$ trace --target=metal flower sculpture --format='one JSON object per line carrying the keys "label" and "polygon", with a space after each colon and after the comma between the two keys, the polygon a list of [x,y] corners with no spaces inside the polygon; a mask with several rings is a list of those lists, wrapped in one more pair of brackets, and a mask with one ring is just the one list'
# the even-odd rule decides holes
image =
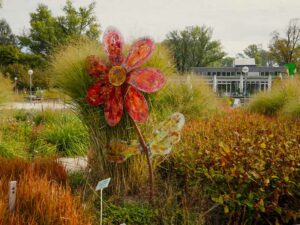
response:
{"label": "metal flower sculpture", "polygon": [[129,115],[135,122],[145,122],[148,117],[148,105],[146,100],[141,92],[150,93],[156,92],[164,86],[166,80],[163,74],[158,70],[154,68],[139,68],[151,55],[154,49],[154,42],[149,38],[142,38],[137,40],[131,47],[126,57],[123,56],[124,42],[121,33],[115,28],[109,27],[104,34],[103,39],[104,48],[110,61],[110,65],[106,65],[96,56],[88,56],[86,63],[86,67],[88,74],[96,79],[96,83],[89,88],[86,98],[87,102],[92,106],[98,106],[104,104],[104,116],[109,126],[114,126],[118,124],[122,118],[123,114],[123,103]]}
{"label": "metal flower sculpture", "polygon": [[153,204],[153,172],[151,159],[151,155],[164,155],[169,153],[172,147],[180,138],[180,131],[184,124],[184,116],[179,113],[172,114],[169,119],[162,123],[150,142],[146,142],[136,122],[146,122],[149,113],[147,101],[141,92],[150,93],[156,92],[163,87],[166,82],[164,75],[158,70],[154,68],[140,68],[147,60],[151,55],[154,49],[154,42],[149,38],[142,38],[137,40],[131,47],[126,57],[123,56],[124,43],[122,35],[116,28],[109,27],[104,34],[103,39],[104,48],[110,61],[109,65],[104,64],[98,56],[88,56],[86,62],[86,68],[89,75],[94,78],[96,82],[88,89],[86,100],[92,106],[97,106],[104,105],[104,117],[109,126],[116,126],[121,120],[124,112],[123,105],[125,105],[125,109],[132,120],[132,123],[139,138],[139,141],[133,141],[129,142],[116,140],[112,136],[110,141],[107,145],[106,154],[108,161],[119,163],[123,162],[131,156],[143,152],[146,154],[149,173],[150,192],[149,199]]}

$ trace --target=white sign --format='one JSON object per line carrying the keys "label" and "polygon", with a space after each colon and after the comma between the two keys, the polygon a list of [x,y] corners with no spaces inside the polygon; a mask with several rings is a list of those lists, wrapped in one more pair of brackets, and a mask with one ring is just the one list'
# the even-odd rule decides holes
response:
{"label": "white sign", "polygon": [[242,68],[242,72],[245,74],[249,72],[249,67],[245,66]]}
{"label": "white sign", "polygon": [[96,187],[96,191],[98,191],[102,189],[107,188],[110,182],[111,178],[109,178],[99,181]]}

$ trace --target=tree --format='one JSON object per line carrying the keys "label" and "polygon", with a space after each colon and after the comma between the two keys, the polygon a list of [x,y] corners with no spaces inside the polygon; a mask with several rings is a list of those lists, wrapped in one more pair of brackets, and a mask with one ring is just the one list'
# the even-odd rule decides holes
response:
{"label": "tree", "polygon": [[31,27],[28,35],[23,34],[23,36],[20,36],[19,39],[22,46],[30,49],[32,53],[39,54],[45,57],[48,56],[52,49],[64,40],[64,35],[60,26],[56,19],[53,17],[51,12],[46,5],[40,4],[35,12],[30,14],[31,18],[30,23]]}
{"label": "tree", "polygon": [[17,63],[20,57],[20,53],[19,49],[14,46],[10,45],[0,45],[0,65],[5,66],[6,66],[10,64]]}
{"label": "tree", "polygon": [[300,19],[291,19],[286,29],[285,36],[286,37],[280,37],[279,33],[277,31],[273,32],[271,41],[269,46],[270,52],[271,57],[280,65],[282,65],[288,63],[295,63],[299,62],[300,54]]}
{"label": "tree", "polygon": [[251,58],[255,58],[259,53],[261,49],[261,47],[255,44],[252,44],[250,45],[245,49],[243,51],[245,55]]}
{"label": "tree", "polygon": [[243,52],[246,56],[250,58],[254,58],[255,60],[256,65],[263,66],[268,66],[272,64],[272,61],[271,61],[269,52],[263,49],[262,50],[262,45],[254,44],[250,44],[248,47],[243,50]]}
{"label": "tree", "polygon": [[71,1],[67,1],[67,2],[63,9],[64,15],[58,17],[54,17],[51,12],[46,5],[40,4],[35,12],[30,14],[31,18],[30,23],[31,27],[29,33],[21,35],[19,38],[21,45],[30,49],[32,53],[38,54],[46,58],[47,58],[52,51],[57,47],[68,42],[70,39],[77,38],[81,36],[86,36],[92,39],[98,39],[100,32],[100,27],[96,20],[96,18],[94,15],[95,3],[90,4],[87,8],[81,7],[77,10],[72,5]]}
{"label": "tree", "polygon": [[65,14],[65,16],[58,17],[58,21],[64,32],[66,36],[76,36],[74,37],[82,36],[86,36],[92,39],[98,39],[100,34],[99,25],[96,21],[97,21],[96,17],[94,16],[95,2],[91,3],[87,8],[81,7],[77,10],[73,6],[71,1],[67,1],[66,6],[64,6],[63,10]]}
{"label": "tree", "polygon": [[210,27],[202,26],[197,26],[195,27],[188,27],[182,31],[174,31],[170,32],[167,36],[166,43],[170,48],[172,50],[176,65],[177,68],[180,72],[189,71],[191,67],[201,67],[209,65],[223,58],[226,54],[222,51],[221,42],[212,40],[212,35],[213,31]]}
{"label": "tree", "polygon": [[225,57],[220,60],[221,66],[228,67],[229,67],[233,66],[234,58],[232,57]]}
{"label": "tree", "polygon": [[14,34],[13,34],[9,25],[5,19],[0,19],[0,45],[16,45],[16,38]]}

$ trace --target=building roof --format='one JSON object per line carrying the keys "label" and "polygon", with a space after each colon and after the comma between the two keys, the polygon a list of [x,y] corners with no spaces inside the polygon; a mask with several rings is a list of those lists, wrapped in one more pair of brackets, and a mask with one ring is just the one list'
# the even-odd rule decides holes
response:
{"label": "building roof", "polygon": [[233,66],[256,66],[255,61],[255,59],[253,58],[236,58],[234,61]]}

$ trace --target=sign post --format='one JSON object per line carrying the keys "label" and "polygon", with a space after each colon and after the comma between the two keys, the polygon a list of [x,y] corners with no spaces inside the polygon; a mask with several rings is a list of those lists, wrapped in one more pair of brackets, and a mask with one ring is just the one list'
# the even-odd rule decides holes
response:
{"label": "sign post", "polygon": [[96,187],[96,191],[99,191],[100,189],[100,225],[102,225],[102,221],[103,207],[103,189],[108,187],[108,186],[110,182],[111,178],[109,178],[99,181]]}
{"label": "sign post", "polygon": [[17,181],[10,181],[9,184],[9,211],[13,212],[15,210],[16,202],[16,197]]}

